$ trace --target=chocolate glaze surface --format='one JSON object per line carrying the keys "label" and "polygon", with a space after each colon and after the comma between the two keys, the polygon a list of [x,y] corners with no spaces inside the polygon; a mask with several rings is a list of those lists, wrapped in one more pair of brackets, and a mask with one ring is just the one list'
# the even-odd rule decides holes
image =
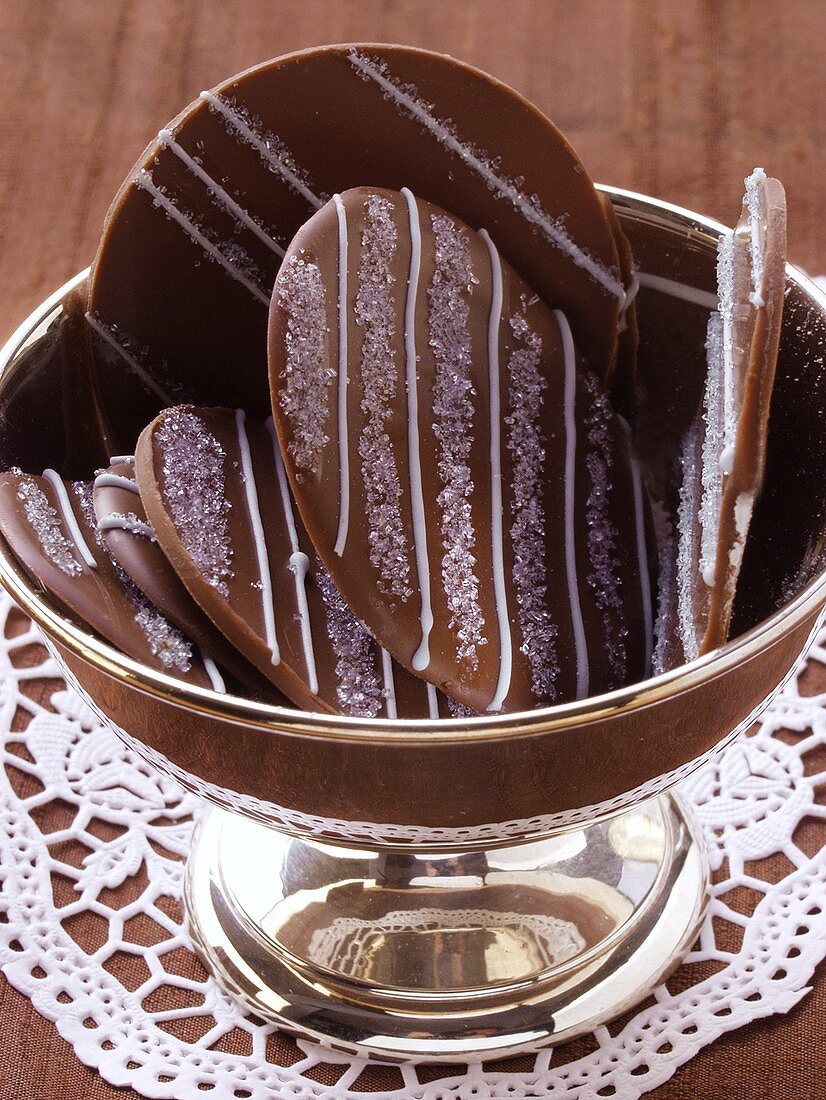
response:
{"label": "chocolate glaze surface", "polygon": [[357,188],[334,198],[301,229],[289,247],[273,295],[270,331],[270,374],[275,419],[302,517],[326,565],[352,609],[399,662],[477,710],[516,710],[597,693],[645,676],[650,646],[653,559],[647,501],[625,435],[595,376],[584,369],[564,311],[548,309],[501,257],[491,239],[410,192]]}
{"label": "chocolate glaze surface", "polygon": [[626,296],[614,236],[589,177],[566,141],[545,117],[507,86],[450,58],[402,46],[345,45],[314,49],[280,58],[232,78],[189,106],[148,146],[113,203],[93,269],[88,302],[102,393],[124,450],[133,448],[135,419],[146,421],[158,408],[184,400],[240,406],[263,418],[268,412],[265,353],[268,299],[283,251],[298,228],[333,193],[360,185],[410,189],[460,216],[474,228],[486,228],[503,255],[547,302],[566,311],[585,361],[604,379],[614,367],[619,316]]}
{"label": "chocolate glaze surface", "polygon": [[92,499],[92,484],[87,482],[65,482],[49,469],[42,477],[11,472],[0,474],[0,529],[24,568],[50,592],[69,612],[131,657],[151,667],[202,686],[224,691],[223,680],[209,658],[203,659],[197,647],[163,616],[126,577],[98,538]]}
{"label": "chocolate glaze surface", "polygon": [[115,464],[95,477],[93,498],[99,531],[113,557],[140,591],[173,623],[256,696],[277,705],[286,705],[286,700],[226,639],[192,597],[175,572],[158,544],[145,512],[134,475],[134,460],[127,460]]}
{"label": "chocolate glaze surface", "polygon": [[161,414],[140,436],[136,457],[136,474],[145,508],[162,549],[187,588],[220,631],[266,677],[297,704],[307,709],[369,717],[436,717],[465,713],[390,660],[364,631],[321,566],[291,498],[271,420],[267,425],[238,411],[181,406]]}
{"label": "chocolate glaze surface", "polygon": [[758,169],[747,179],[741,217],[734,231],[721,237],[718,252],[718,310],[710,315],[707,339],[708,362],[703,403],[684,440],[681,462],[682,475],[673,571],[676,595],[663,618],[662,644],[667,654],[663,667],[671,667],[723,645],[729,636],[734,605],[752,514],[763,483],[771,401],[778,356],[785,291],[786,207],[783,186]]}

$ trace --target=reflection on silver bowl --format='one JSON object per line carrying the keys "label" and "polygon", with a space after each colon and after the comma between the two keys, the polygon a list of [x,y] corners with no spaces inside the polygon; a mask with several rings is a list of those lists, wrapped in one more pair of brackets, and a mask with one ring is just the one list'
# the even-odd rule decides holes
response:
{"label": "reflection on silver bowl", "polygon": [[[752,722],[811,639],[826,599],[826,578],[820,562],[826,505],[820,465],[826,446],[822,352],[826,344],[826,301],[811,283],[790,267],[781,360],[773,409],[765,489],[755,515],[736,614],[739,636],[725,648],[666,675],[604,696],[522,714],[449,721],[369,721],[311,714],[213,694],[140,666],[64,617],[0,545],[0,581],[42,627],[67,674],[102,717],[144,757],[215,806],[199,833],[188,874],[187,899],[193,934],[210,968],[262,1015],[341,1047],[396,1057],[468,1058],[512,1053],[570,1037],[622,1011],[649,992],[687,948],[702,913],[706,876],[703,854],[677,802],[664,792]],[[713,295],[716,240],[721,226],[641,195],[610,191],[641,268],[640,449],[662,484],[703,385],[705,325]],[[65,410],[65,361],[73,330],[71,293],[84,285],[85,272],[41,307],[9,342],[0,359],[0,460],[38,471],[47,464],[77,477],[78,456],[58,415],[49,433],[32,426],[44,397]]]}

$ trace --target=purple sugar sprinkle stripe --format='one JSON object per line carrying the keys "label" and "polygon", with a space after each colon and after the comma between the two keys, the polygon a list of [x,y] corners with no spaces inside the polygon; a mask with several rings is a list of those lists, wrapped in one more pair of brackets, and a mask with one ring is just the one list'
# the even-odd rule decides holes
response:
{"label": "purple sugar sprinkle stripe", "polygon": [[233,199],[231,195],[210,175],[206,172],[202,165],[177,142],[172,131],[168,129],[161,129],[158,134],[158,140],[161,145],[171,151],[187,168],[195,177],[205,185],[211,198],[226,209],[236,220],[244,225],[278,257],[283,258],[285,251],[274,239],[252,216],[249,212]]}
{"label": "purple sugar sprinkle stripe", "polygon": [[315,474],[318,470],[323,450],[330,438],[326,430],[329,418],[329,385],[336,375],[335,369],[325,365],[327,332],[326,289],[318,265],[305,260],[300,256],[291,256],[282,267],[278,282],[278,302],[286,317],[285,363],[280,375],[284,383],[279,392],[279,404],[290,422],[293,437],[288,444],[288,450],[297,468]]}
{"label": "purple sugar sprinkle stripe", "polygon": [[264,619],[265,639],[272,656],[272,664],[276,666],[280,663],[280,652],[277,637],[273,586],[270,568],[269,553],[260,512],[258,495],[248,438],[245,426],[245,412],[238,408],[235,413],[236,430],[241,459],[242,474],[248,517],[251,525],[261,586],[262,611]]}
{"label": "purple sugar sprinkle stripe", "polygon": [[207,428],[203,420],[186,407],[176,407],[165,415],[154,437],[162,458],[162,486],[164,499],[183,547],[209,585],[225,598],[229,596],[228,580],[234,575],[230,565],[232,553],[227,517],[230,506],[226,496],[225,477],[226,454],[218,440]]}
{"label": "purple sugar sprinkle stripe", "polygon": [[65,536],[61,527],[57,511],[50,503],[46,495],[31,477],[22,477],[18,482],[16,494],[22,504],[27,521],[33,531],[44,554],[60,570],[69,577],[79,576],[83,571],[83,566],[75,556],[72,541]]}
{"label": "purple sugar sprinkle stripe", "polygon": [[493,713],[501,710],[510,687],[512,675],[512,643],[505,581],[501,454],[501,422],[499,340],[503,302],[503,283],[500,257],[488,233],[483,229],[478,232],[489,253],[491,268],[492,290],[487,343],[490,417],[490,448],[492,559],[493,579],[500,645],[500,667],[495,693],[486,710]]}
{"label": "purple sugar sprinkle stripe", "polygon": [[[116,333],[111,326],[107,325],[94,313],[87,311],[85,315],[86,321],[93,330],[103,341],[109,347],[116,353],[149,390],[155,394],[166,405],[174,404],[173,399],[169,393],[154,380],[135,355],[130,352],[118,338]],[[125,456],[115,456],[121,459]]]}
{"label": "purple sugar sprinkle stripe", "polygon": [[551,617],[547,604],[546,521],[543,497],[547,455],[542,427],[543,394],[549,384],[540,369],[543,346],[541,337],[531,329],[524,312],[512,317],[510,323],[515,338],[521,341],[522,346],[512,351],[508,362],[510,415],[505,420],[508,430],[507,446],[512,461],[512,504],[513,522],[510,529],[514,558],[512,573],[523,642],[519,648],[530,664],[532,692],[538,700],[553,702],[557,695],[556,682],[559,670],[556,648],[558,630]]}
{"label": "purple sugar sprinkle stripe", "polygon": [[587,643],[579,594],[576,557],[575,534],[576,466],[577,437],[576,416],[576,365],[573,338],[567,319],[561,310],[553,310],[563,343],[565,375],[563,400],[566,444],[565,465],[565,540],[566,574],[575,644],[577,672],[577,699],[584,698],[588,695],[590,676]]}
{"label": "purple sugar sprinkle stripe", "polygon": [[611,519],[609,506],[613,484],[611,476],[613,453],[610,432],[612,412],[596,378],[589,372],[584,374],[584,383],[592,402],[584,421],[589,451],[585,459],[590,478],[590,488],[586,502],[587,544],[590,568],[587,582],[594,592],[595,603],[601,615],[606,649],[614,687],[621,686],[627,678],[627,628],[624,624],[621,567],[618,557],[619,533]]}
{"label": "purple sugar sprinkle stripe", "polygon": [[476,559],[472,551],[476,541],[470,499],[474,486],[469,465],[474,412],[473,397],[474,391],[470,376],[472,362],[469,323],[470,307],[463,294],[478,281],[472,270],[467,231],[445,215],[430,215],[435,247],[435,263],[428,294],[429,343],[436,365],[433,397],[434,433],[439,445],[438,470],[443,487],[437,498],[441,512],[442,560],[441,575],[450,615],[448,626],[457,636],[457,660],[467,662],[475,670],[478,666],[477,646],[486,644],[483,629],[485,622],[479,602],[479,582],[475,571]]}
{"label": "purple sugar sprinkle stripe", "polygon": [[382,687],[374,667],[375,648],[373,641],[356,619],[321,562],[317,558],[315,576],[326,611],[328,634],[336,659],[337,697],[344,713],[358,717],[375,717],[380,713],[384,699]]}
{"label": "purple sugar sprinkle stripe", "polygon": [[609,293],[624,303],[626,292],[622,283],[612,271],[573,242],[559,219],[553,219],[535,198],[525,195],[512,179],[502,175],[495,170],[493,157],[462,140],[449,120],[439,120],[432,112],[431,105],[426,103],[412,86],[403,86],[388,75],[387,65],[377,60],[368,58],[354,49],[349,54],[350,63],[363,77],[376,83],[398,108],[406,112],[482,178],[494,195],[506,199],[555,246],[568,255],[575,264],[584,270]]}
{"label": "purple sugar sprinkle stripe", "polygon": [[361,409],[366,418],[358,443],[364,487],[370,563],[379,572],[379,588],[384,593],[407,601],[411,595],[409,549],[401,513],[402,492],[393,445],[385,426],[392,413],[396,399],[396,357],[393,342],[396,320],[396,311],[392,288],[394,281],[391,266],[397,247],[397,231],[392,216],[393,204],[381,196],[371,195],[366,201],[366,223],[362,233],[355,311],[356,322],[363,331],[360,365],[362,394]]}
{"label": "purple sugar sprinkle stripe", "polygon": [[257,151],[263,161],[295,191],[303,197],[317,210],[324,203],[308,186],[306,175],[295,163],[290,152],[277,136],[265,131],[249,116],[248,112],[225,98],[208,91],[201,91],[200,98],[215,113],[223,117],[233,133],[245,143]]}
{"label": "purple sugar sprinkle stripe", "polygon": [[265,306],[269,307],[270,297],[242,268],[252,269],[252,263],[244,250],[236,249],[239,262],[234,262],[233,258],[225,254],[199,227],[192,218],[177,206],[163,188],[155,184],[148,169],[141,168],[133,178],[134,184],[149,194],[154,205],[162,209],[166,216],[180,227],[189,238],[203,250],[208,257],[218,263],[231,277],[242,285]]}

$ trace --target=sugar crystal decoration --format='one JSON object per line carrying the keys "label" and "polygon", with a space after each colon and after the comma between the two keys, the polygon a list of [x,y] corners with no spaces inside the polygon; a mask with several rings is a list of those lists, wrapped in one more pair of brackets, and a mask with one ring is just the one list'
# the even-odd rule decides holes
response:
{"label": "sugar crystal decoration", "polygon": [[344,712],[355,717],[374,718],[380,713],[384,699],[384,688],[376,669],[375,644],[356,618],[319,559],[316,559],[314,578],[320,590],[326,611],[328,635],[337,659],[335,671],[338,679],[337,698]]}
{"label": "sugar crystal decoration", "polygon": [[83,571],[82,564],[76,559],[72,543],[63,533],[56,509],[50,504],[47,496],[32,478],[24,477],[18,482],[17,495],[23,506],[27,521],[33,530],[44,553],[55,566],[68,576],[79,576]]}
{"label": "sugar crystal decoration", "polygon": [[610,516],[611,470],[613,460],[610,428],[613,414],[606,397],[593,374],[585,371],[583,378],[590,400],[584,423],[588,448],[586,464],[590,477],[590,487],[586,503],[587,548],[591,570],[586,579],[593,591],[596,605],[601,615],[610,672],[610,687],[618,687],[625,683],[627,675],[627,660],[626,639],[628,630],[624,622],[622,595],[621,564],[617,556],[619,545],[618,532]]}
{"label": "sugar crystal decoration", "polygon": [[542,417],[547,381],[540,369],[543,348],[542,339],[529,325],[524,309],[510,318],[512,335],[521,344],[511,352],[508,362],[510,411],[505,418],[507,433],[506,446],[511,456],[512,470],[512,507],[513,520],[510,530],[513,549],[513,577],[522,642],[519,648],[530,664],[532,692],[538,700],[553,702],[557,696],[556,680],[559,672],[556,644],[558,631],[548,611],[545,513],[543,500],[546,460],[545,435],[542,429]]}
{"label": "sugar crystal decoration", "polygon": [[230,507],[225,488],[225,450],[200,418],[185,406],[171,410],[164,418],[155,436],[162,458],[162,489],[171,517],[184,548],[208,583],[226,598],[229,594],[228,582],[234,575],[231,568],[232,550],[228,528],[228,514]]}
{"label": "sugar crystal decoration", "polygon": [[324,201],[311,190],[311,182],[305,170],[298,166],[286,144],[275,134],[265,128],[260,118],[253,116],[246,107],[225,96],[203,90],[199,96],[211,112],[223,118],[227,133],[243,144],[247,145],[255,151],[270,171],[281,178],[291,189],[305,198],[314,209],[320,208]]}
{"label": "sugar crystal decoration", "polygon": [[91,482],[78,481],[70,484],[79,503],[86,525],[94,534],[97,546],[111,564],[127,598],[135,610],[134,620],[142,631],[151,651],[165,669],[175,669],[183,673],[190,671],[193,657],[192,645],[182,632],[170,623],[155,605],[151,603],[134,583],[113,556],[101,534],[96,518],[93,500],[93,486]]}
{"label": "sugar crystal decoration", "polygon": [[714,584],[716,567],[717,541],[724,478],[723,459],[726,439],[723,346],[723,322],[719,313],[713,312],[709,319],[706,344],[708,367],[704,400],[704,412],[705,428],[702,451],[702,498],[699,511],[701,537],[700,568],[703,580],[708,587]]}
{"label": "sugar crystal decoration", "polygon": [[391,266],[396,253],[398,233],[392,216],[393,204],[383,196],[371,195],[365,205],[365,226],[362,233],[355,311],[356,322],[363,330],[360,367],[362,388],[361,408],[367,419],[361,433],[358,446],[365,492],[370,562],[379,574],[379,587],[382,592],[407,600],[411,595],[409,549],[400,508],[402,492],[393,445],[385,425],[393,411],[397,388],[396,354],[393,343],[396,326],[396,310],[392,288],[395,280]]}
{"label": "sugar crystal decoration", "polygon": [[429,340],[436,364],[433,396],[434,432],[439,444],[438,470],[443,487],[436,499],[441,510],[442,562],[442,580],[450,615],[448,626],[457,633],[457,660],[467,662],[474,671],[478,666],[477,646],[487,644],[483,633],[484,619],[479,602],[479,583],[475,572],[476,558],[472,551],[476,540],[470,500],[474,488],[469,464],[472,436],[475,392],[470,377],[472,363],[469,327],[469,305],[466,297],[478,281],[472,270],[467,231],[447,215],[431,215],[435,249],[433,277],[427,291]]}
{"label": "sugar crystal decoration", "polygon": [[236,242],[219,240],[212,229],[202,224],[195,215],[176,203],[165,188],[155,183],[150,170],[141,167],[133,178],[133,183],[151,197],[152,205],[163,212],[168,220],[178,225],[194,244],[200,247],[209,260],[218,264],[233,279],[242,285],[265,306],[269,306],[269,296],[263,274],[246,251]]}
{"label": "sugar crystal decoration", "polygon": [[678,512],[678,543],[675,580],[677,596],[677,622],[686,662],[698,658],[701,641],[695,613],[696,592],[697,518],[699,513],[702,479],[702,422],[698,420],[692,426],[684,439],[680,465],[682,474]]}
{"label": "sugar crystal decoration", "polygon": [[290,422],[292,434],[287,446],[298,470],[317,473],[323,449],[330,439],[328,434],[330,382],[336,377],[336,370],[327,364],[326,352],[327,340],[326,289],[318,266],[299,255],[292,255],[282,268],[279,279],[279,304],[286,314],[285,350],[286,362],[281,374],[284,383],[279,396],[279,403]]}
{"label": "sugar crystal decoration", "polygon": [[350,63],[363,79],[373,81],[381,90],[384,97],[392,102],[398,111],[412,118],[483,180],[485,184],[496,197],[507,201],[554,246],[567,254],[574,264],[580,267],[608,293],[625,303],[626,291],[615,269],[609,268],[572,240],[562,218],[552,218],[535,195],[528,195],[521,188],[521,182],[502,173],[499,158],[463,139],[451,119],[439,119],[434,112],[433,105],[425,100],[414,85],[403,83],[393,78],[386,63],[378,58],[366,56],[353,48],[349,55]]}

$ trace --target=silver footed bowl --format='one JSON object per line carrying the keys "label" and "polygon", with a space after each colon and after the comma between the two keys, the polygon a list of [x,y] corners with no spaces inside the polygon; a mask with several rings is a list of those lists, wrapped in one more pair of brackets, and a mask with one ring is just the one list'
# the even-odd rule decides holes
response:
{"label": "silver footed bowl", "polygon": [[[139,665],[67,618],[23,571],[0,539],[0,582],[39,625],[67,676],[106,724],[150,763],[201,797],[206,805],[189,860],[185,900],[194,943],[213,973],[259,1015],[339,1049],[397,1059],[473,1060],[523,1052],[571,1038],[628,1009],[652,990],[688,950],[703,915],[708,873],[701,840],[671,788],[752,724],[815,636],[826,604],[825,517],[826,392],[822,383],[826,298],[801,272],[789,266],[780,359],[772,411],[765,486],[754,515],[735,616],[736,637],[725,647],[677,670],[608,694],[526,713],[450,720],[368,720],[309,713],[216,694]],[[650,469],[664,480],[703,387],[705,326],[714,303],[717,222],[644,196],[607,188],[639,263],[640,391],[639,450]],[[74,398],[66,389],[71,303],[87,282],[84,271],[35,310],[0,353],[0,462],[36,472],[49,464],[72,476],[52,455],[71,452],[69,428]],[[43,408],[56,419],[44,428]]]}

